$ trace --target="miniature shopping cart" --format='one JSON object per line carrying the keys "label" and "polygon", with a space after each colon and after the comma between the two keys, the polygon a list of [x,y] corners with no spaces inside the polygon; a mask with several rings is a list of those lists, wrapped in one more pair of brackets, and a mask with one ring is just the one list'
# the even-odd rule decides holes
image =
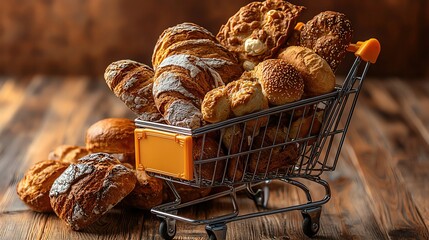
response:
{"label": "miniature shopping cart", "polygon": [[[145,170],[150,176],[164,179],[176,200],[152,208],[151,212],[160,218],[159,234],[165,239],[172,239],[176,233],[176,220],[191,224],[205,224],[209,239],[226,239],[227,223],[234,221],[294,210],[300,210],[303,216],[303,232],[310,237],[318,232],[322,205],[328,202],[331,196],[329,184],[320,177],[323,172],[335,170],[340,153],[365,76],[371,63],[375,63],[380,51],[380,44],[375,38],[349,45],[348,50],[357,56],[341,86],[337,85],[333,92],[274,107],[247,115],[208,125],[193,130],[135,119],[136,127],[135,135],[137,168]],[[307,199],[305,203],[277,209],[263,209],[268,206],[269,184],[273,180],[292,185],[303,191]],[[179,209],[214,199],[228,196],[231,200],[232,210],[227,214],[206,219],[192,219],[179,215]],[[176,187],[178,183],[190,187],[220,189],[216,193],[187,202],[182,203],[180,194]],[[243,190],[247,192],[262,210],[252,213],[240,214],[236,193]],[[322,198],[317,200],[313,199],[307,184],[309,180],[325,192]],[[195,151],[203,153],[210,144],[210,154],[195,155]],[[218,145],[212,146],[213,139]]]}

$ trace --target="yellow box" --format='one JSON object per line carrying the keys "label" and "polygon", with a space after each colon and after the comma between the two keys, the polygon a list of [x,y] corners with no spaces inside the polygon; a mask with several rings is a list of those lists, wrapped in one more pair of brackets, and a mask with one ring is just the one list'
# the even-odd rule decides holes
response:
{"label": "yellow box", "polygon": [[193,180],[193,174],[192,137],[173,133],[141,128],[137,128],[135,132],[136,168],[168,176],[189,180]]}

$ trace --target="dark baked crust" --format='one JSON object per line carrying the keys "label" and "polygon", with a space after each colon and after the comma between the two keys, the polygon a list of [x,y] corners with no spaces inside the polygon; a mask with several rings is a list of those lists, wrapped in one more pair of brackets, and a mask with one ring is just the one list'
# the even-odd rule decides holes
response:
{"label": "dark baked crust", "polygon": [[135,187],[131,193],[125,197],[122,202],[125,206],[137,208],[147,210],[149,210],[154,207],[161,204],[163,199],[163,180],[156,178],[148,176],[145,171],[140,170],[136,170],[135,172],[137,180]]}
{"label": "dark baked crust", "polygon": [[324,11],[315,16],[304,25],[301,31],[300,38],[300,45],[312,49],[319,55],[328,62],[328,63],[334,72],[345,56],[346,50],[352,39],[353,29],[350,20],[342,13],[331,11]]}
{"label": "dark baked crust", "polygon": [[74,230],[81,230],[94,222],[117,204],[134,189],[136,181],[136,176],[128,169],[124,166],[120,164],[119,160],[106,153],[89,154],[79,160],[78,164],[72,164],[57,178],[53,184],[49,194],[51,205],[56,214],[70,226]]}

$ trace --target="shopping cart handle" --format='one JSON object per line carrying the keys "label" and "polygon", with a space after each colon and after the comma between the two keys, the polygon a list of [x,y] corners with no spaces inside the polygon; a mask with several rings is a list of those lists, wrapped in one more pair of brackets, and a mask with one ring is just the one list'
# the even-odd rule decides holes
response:
{"label": "shopping cart handle", "polygon": [[363,61],[369,62],[373,64],[375,63],[379,55],[381,48],[381,46],[378,40],[374,38],[370,38],[370,39],[363,42],[359,41],[355,44],[353,44],[353,43],[348,46],[347,51],[354,52],[355,55],[360,57]]}

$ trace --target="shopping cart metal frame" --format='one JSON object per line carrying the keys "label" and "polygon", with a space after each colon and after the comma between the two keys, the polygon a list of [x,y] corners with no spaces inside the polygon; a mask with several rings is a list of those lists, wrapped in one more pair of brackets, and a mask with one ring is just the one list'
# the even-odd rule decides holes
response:
{"label": "shopping cart metal frame", "polygon": [[[248,115],[231,119],[192,130],[163,124],[143,121],[136,119],[135,124],[140,129],[146,129],[195,138],[199,137],[203,139],[203,149],[205,139],[212,133],[239,126],[246,128],[251,121],[261,122],[263,118],[278,119],[277,130],[281,129],[282,116],[287,119],[286,115],[290,118],[287,127],[287,137],[290,133],[292,119],[299,111],[308,112],[313,110],[310,129],[306,135],[278,143],[274,140],[273,144],[269,146],[260,146],[252,149],[252,144],[256,129],[254,127],[252,137],[248,138],[250,149],[244,149],[241,145],[245,144],[244,130],[240,145],[240,151],[236,152],[227,151],[224,155],[218,153],[217,157],[208,159],[200,159],[193,162],[193,171],[191,179],[184,179],[179,177],[166,175],[162,172],[147,172],[150,176],[164,179],[174,196],[175,200],[152,208],[151,212],[161,219],[159,233],[163,239],[173,239],[176,233],[176,221],[197,225],[202,224],[206,225],[206,229],[209,239],[226,239],[227,223],[262,216],[296,210],[300,210],[303,216],[303,230],[306,235],[312,237],[320,230],[320,219],[322,206],[330,200],[331,194],[329,183],[320,177],[323,172],[335,170],[351,119],[366,75],[371,63],[375,63],[380,51],[380,44],[375,38],[349,45],[348,51],[355,53],[356,58],[342,84],[337,86],[333,92],[256,112]],[[268,183],[274,180],[297,187],[304,192],[307,202],[296,205],[244,214],[240,215],[236,194],[240,191],[246,191],[259,207],[266,208],[268,204],[269,194]],[[258,166],[260,156],[262,151],[271,151],[268,161],[270,165],[271,154],[275,148],[282,148],[291,144],[298,144],[300,153],[297,162],[280,170],[260,172],[246,172],[250,156],[258,155],[256,166]],[[233,210],[227,214],[206,219],[193,219],[178,215],[180,209],[225,196],[229,196]],[[185,203],[181,203],[181,197],[173,183],[186,185],[199,188],[212,187],[223,187],[227,189],[217,193]],[[224,169],[235,158],[245,160],[243,176],[237,180],[234,175],[232,179],[227,177],[226,169],[221,179],[215,179],[216,166],[222,161],[226,162]],[[309,188],[302,180],[314,182],[324,191],[323,197],[319,199],[314,199]],[[214,164],[213,178],[202,178],[201,171],[203,164]],[[316,135],[311,133],[315,123],[316,112],[319,108],[323,113],[320,129]],[[139,146],[138,142],[142,139],[141,135],[136,134],[136,148],[137,168],[144,168],[139,159]],[[301,129],[301,121],[298,128],[298,136]],[[266,134],[266,127],[264,132],[258,134]]]}

